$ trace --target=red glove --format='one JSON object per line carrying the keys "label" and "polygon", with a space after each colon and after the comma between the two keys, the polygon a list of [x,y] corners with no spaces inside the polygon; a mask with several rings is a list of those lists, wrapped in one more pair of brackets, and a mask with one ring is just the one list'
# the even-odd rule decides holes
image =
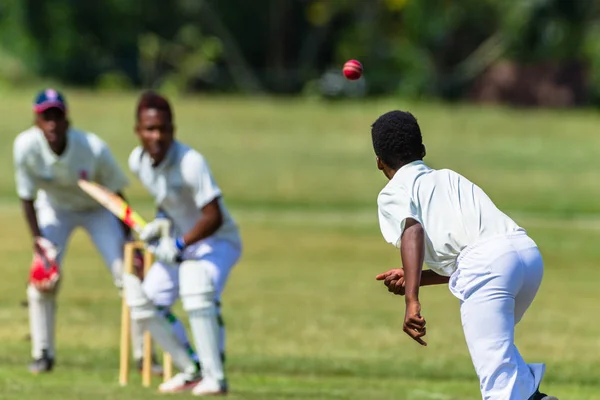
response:
{"label": "red glove", "polygon": [[35,251],[32,264],[30,270],[30,283],[41,292],[51,292],[56,288],[60,279],[60,273],[58,264],[56,260],[58,252],[53,243],[46,239],[38,236],[35,241]]}

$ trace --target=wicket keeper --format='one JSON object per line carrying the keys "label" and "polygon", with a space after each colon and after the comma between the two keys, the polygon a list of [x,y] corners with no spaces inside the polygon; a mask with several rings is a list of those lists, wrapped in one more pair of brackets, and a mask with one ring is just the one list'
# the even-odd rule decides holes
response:
{"label": "wicket keeper", "polygon": [[[126,239],[126,228],[108,211],[79,188],[76,181],[81,178],[95,181],[118,193],[122,193],[128,182],[123,172],[116,162],[108,146],[98,136],[70,127],[67,104],[62,94],[53,89],[45,89],[38,94],[33,105],[34,117],[34,126],[19,134],[14,141],[13,153],[17,194],[20,198],[26,221],[32,236],[34,255],[27,291],[33,361],[29,368],[32,373],[48,372],[52,370],[55,362],[55,311],[61,273],[61,262],[65,253],[68,240],[75,228],[81,227],[87,231],[113,277],[115,285],[120,288],[122,283],[123,263],[123,246]],[[136,357],[141,368],[143,341],[142,331],[135,323],[132,327],[132,336]],[[155,364],[152,370],[160,374],[160,365]]]}

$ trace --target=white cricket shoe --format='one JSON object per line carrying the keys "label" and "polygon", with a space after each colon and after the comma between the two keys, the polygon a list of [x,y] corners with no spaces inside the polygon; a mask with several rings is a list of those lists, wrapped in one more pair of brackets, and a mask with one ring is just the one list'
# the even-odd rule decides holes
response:
{"label": "white cricket shoe", "polygon": [[172,393],[184,391],[189,390],[198,385],[202,378],[199,374],[179,373],[169,380],[160,384],[158,388],[159,392],[164,393]]}
{"label": "white cricket shoe", "polygon": [[202,381],[195,386],[192,391],[192,394],[196,396],[213,396],[226,395],[228,392],[227,384],[225,380],[223,381],[219,381],[209,378],[205,377]]}

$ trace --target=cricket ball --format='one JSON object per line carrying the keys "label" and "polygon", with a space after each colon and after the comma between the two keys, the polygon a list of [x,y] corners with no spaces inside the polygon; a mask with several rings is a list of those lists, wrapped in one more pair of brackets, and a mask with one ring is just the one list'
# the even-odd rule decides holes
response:
{"label": "cricket ball", "polygon": [[350,80],[356,80],[360,78],[362,76],[363,70],[362,64],[359,61],[355,60],[348,60],[344,65],[343,69],[343,73],[346,78]]}

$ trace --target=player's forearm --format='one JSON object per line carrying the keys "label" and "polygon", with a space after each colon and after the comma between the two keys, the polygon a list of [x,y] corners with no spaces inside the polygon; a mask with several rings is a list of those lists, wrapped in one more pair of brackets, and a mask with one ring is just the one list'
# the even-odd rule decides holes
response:
{"label": "player's forearm", "polygon": [[417,221],[412,222],[407,222],[407,226],[403,233],[401,241],[401,255],[404,272],[405,282],[405,298],[407,304],[419,300],[419,288],[421,285],[422,268],[424,256],[424,231],[422,227]]}
{"label": "player's forearm", "polygon": [[42,236],[41,233],[38,222],[34,204],[34,200],[29,200],[21,199],[22,208],[24,213],[24,215],[31,233],[32,237],[37,237]]}
{"label": "player's forearm", "polygon": [[182,238],[185,246],[188,246],[199,241],[207,238],[214,234],[221,226],[223,222],[223,216],[219,204],[218,199],[215,199],[202,208],[202,216],[191,230],[186,233]]}
{"label": "player's forearm", "polygon": [[449,281],[449,277],[439,275],[431,270],[422,271],[421,277],[420,286],[426,286],[443,284],[447,284]]}
{"label": "player's forearm", "polygon": [[184,243],[188,246],[199,241],[207,238],[214,234],[218,230],[222,223],[222,217],[214,218],[216,217],[202,217],[194,227],[183,236]]}

